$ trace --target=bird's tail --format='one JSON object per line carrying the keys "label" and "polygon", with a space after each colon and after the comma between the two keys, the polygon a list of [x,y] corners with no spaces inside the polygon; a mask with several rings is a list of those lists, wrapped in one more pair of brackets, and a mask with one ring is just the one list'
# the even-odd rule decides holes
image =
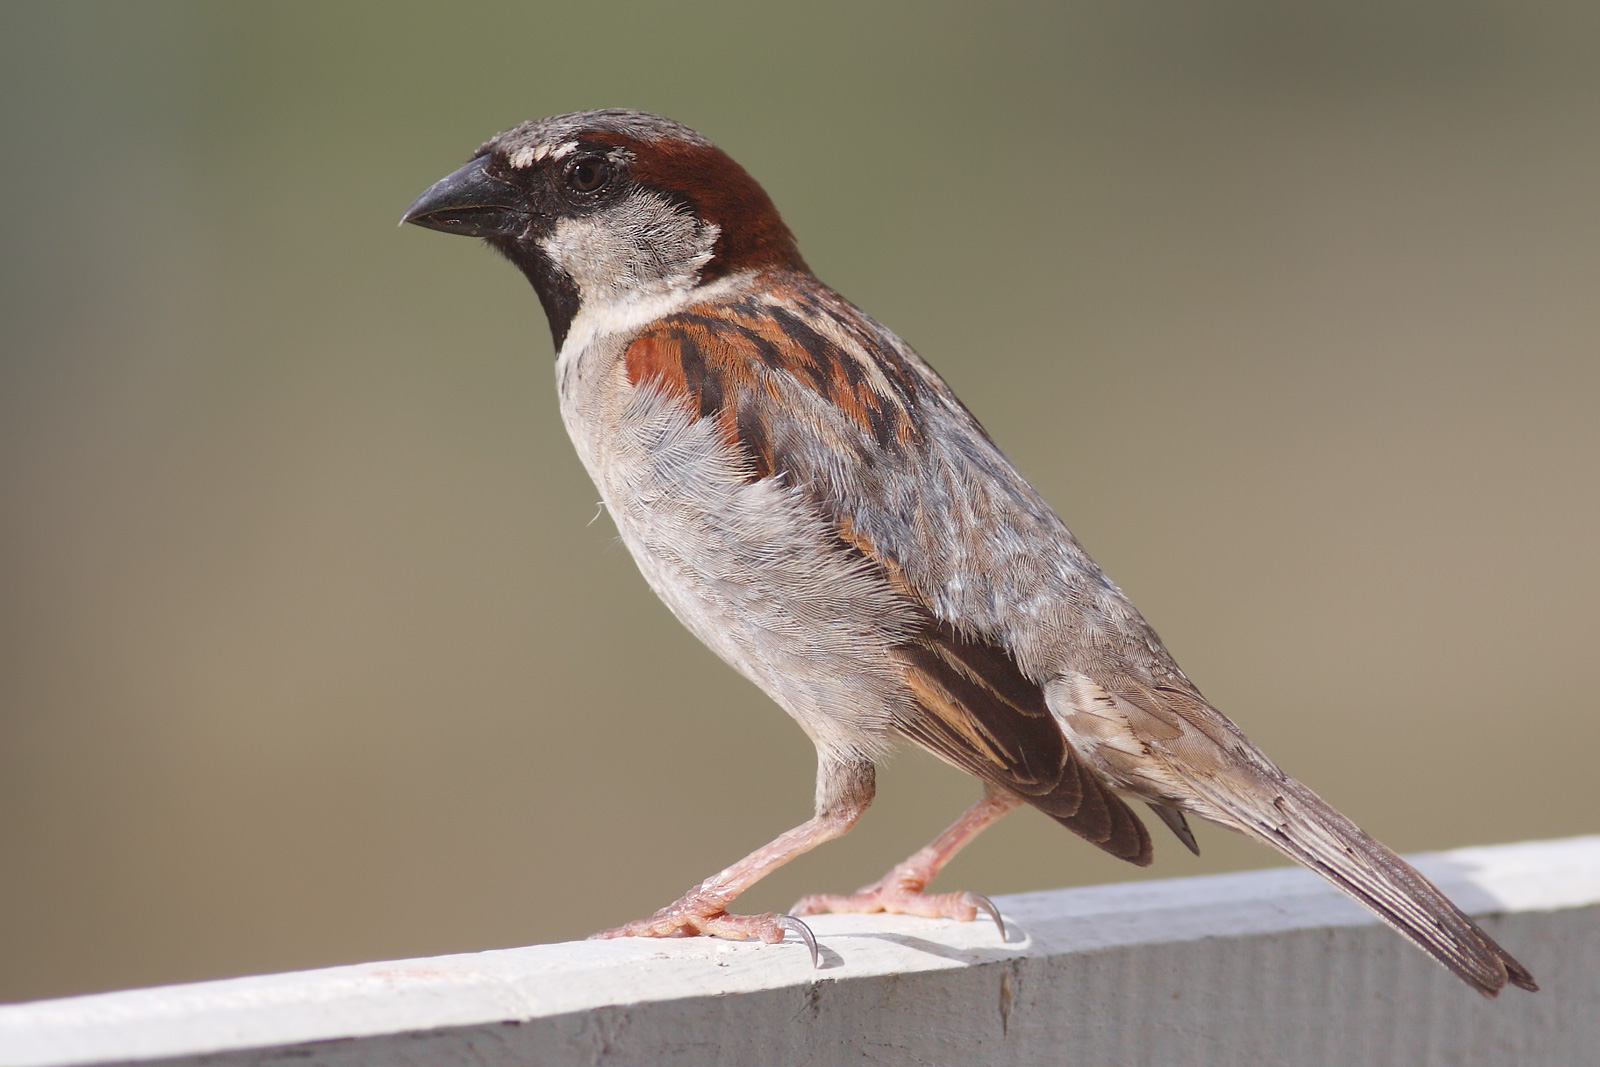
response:
{"label": "bird's tail", "polygon": [[1538,988],[1531,974],[1419,872],[1293,778],[1252,768],[1205,781],[1192,781],[1201,802],[1195,811],[1258,839],[1314,871],[1355,899],[1457,976],[1490,998],[1508,983],[1532,992]]}

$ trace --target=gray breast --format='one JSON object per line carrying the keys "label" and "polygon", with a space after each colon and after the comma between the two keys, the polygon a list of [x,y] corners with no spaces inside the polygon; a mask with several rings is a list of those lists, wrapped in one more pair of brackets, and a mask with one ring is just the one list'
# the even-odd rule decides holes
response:
{"label": "gray breast", "polygon": [[579,452],[646,581],[690,631],[787,710],[821,748],[843,755],[877,756],[888,744],[887,729],[906,699],[900,670],[889,657],[889,649],[913,632],[915,613],[871,563],[843,549],[833,528],[803,494],[772,479],[752,480],[747,465],[722,438],[715,420],[695,417],[652,387],[631,386],[617,366],[568,369],[563,380],[563,412]]}

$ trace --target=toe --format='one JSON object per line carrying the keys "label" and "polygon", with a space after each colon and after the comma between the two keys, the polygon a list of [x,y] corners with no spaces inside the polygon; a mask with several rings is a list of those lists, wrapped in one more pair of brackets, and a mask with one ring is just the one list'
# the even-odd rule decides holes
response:
{"label": "toe", "polygon": [[798,916],[825,913],[878,913],[905,914],[927,918],[944,918],[967,922],[973,921],[981,913],[991,916],[1005,937],[1005,927],[997,906],[988,898],[979,894],[963,892],[928,894],[913,890],[881,887],[863,893],[847,896],[821,894],[804,897],[791,908],[791,913]]}

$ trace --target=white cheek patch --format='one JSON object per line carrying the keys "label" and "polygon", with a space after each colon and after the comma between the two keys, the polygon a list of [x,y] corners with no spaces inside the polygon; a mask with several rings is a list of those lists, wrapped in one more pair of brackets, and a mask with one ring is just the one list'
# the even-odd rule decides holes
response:
{"label": "white cheek patch", "polygon": [[590,216],[562,218],[541,245],[546,256],[573,279],[579,291],[580,303],[586,310],[692,288],[711,257],[719,230],[658,194],[643,189],[634,191],[623,200]]}

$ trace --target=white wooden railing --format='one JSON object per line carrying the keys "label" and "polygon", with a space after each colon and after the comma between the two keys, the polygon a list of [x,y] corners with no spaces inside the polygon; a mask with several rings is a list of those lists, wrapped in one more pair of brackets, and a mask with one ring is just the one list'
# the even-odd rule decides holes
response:
{"label": "white wooden railing", "polygon": [[1012,931],[1004,944],[990,923],[959,924],[885,916],[816,918],[823,965],[815,971],[800,943],[768,946],[707,940],[580,942],[248,978],[0,1006],[0,1066],[13,1067],[159,1061],[173,1064],[458,1065],[1119,1064],[1472,1065],[1600,1065],[1600,836],[1461,850],[1418,857],[1415,862],[1530,967],[1544,988],[1535,995],[1509,988],[1496,1002],[1478,996],[1305,871],[1287,869],[1045,892],[998,898]]}

